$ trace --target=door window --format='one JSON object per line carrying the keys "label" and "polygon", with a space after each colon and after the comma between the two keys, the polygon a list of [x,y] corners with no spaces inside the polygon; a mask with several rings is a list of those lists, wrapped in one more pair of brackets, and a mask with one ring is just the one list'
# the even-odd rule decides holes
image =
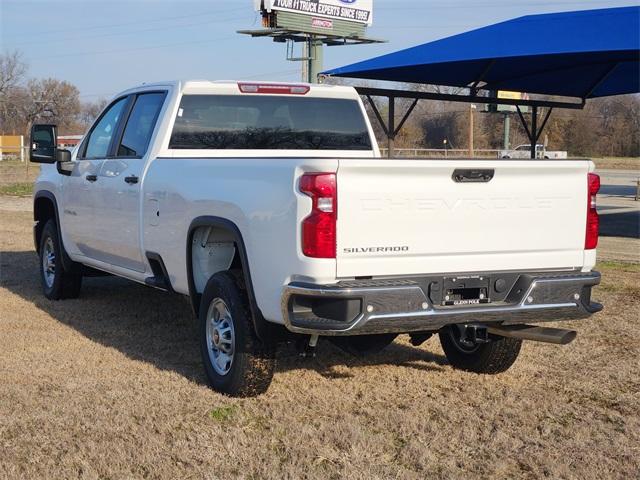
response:
{"label": "door window", "polygon": [[117,155],[119,157],[141,158],[145,154],[149,144],[153,130],[161,109],[165,96],[165,92],[157,92],[138,95],[126,125],[121,142],[118,148]]}
{"label": "door window", "polygon": [[92,159],[105,158],[108,154],[110,144],[127,101],[126,96],[113,104],[100,119],[91,131],[88,138],[85,152],[83,158]]}

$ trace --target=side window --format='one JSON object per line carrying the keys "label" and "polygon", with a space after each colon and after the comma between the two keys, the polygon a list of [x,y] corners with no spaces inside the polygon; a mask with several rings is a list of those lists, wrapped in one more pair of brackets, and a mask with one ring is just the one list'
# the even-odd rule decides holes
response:
{"label": "side window", "polygon": [[90,159],[104,158],[107,156],[109,147],[113,136],[117,127],[118,122],[122,114],[127,101],[127,96],[117,101],[110,107],[93,128],[87,140],[87,146],[83,158]]}
{"label": "side window", "polygon": [[145,154],[156,122],[165,97],[165,93],[149,93],[138,95],[124,130],[123,136],[117,152],[117,157],[141,157]]}

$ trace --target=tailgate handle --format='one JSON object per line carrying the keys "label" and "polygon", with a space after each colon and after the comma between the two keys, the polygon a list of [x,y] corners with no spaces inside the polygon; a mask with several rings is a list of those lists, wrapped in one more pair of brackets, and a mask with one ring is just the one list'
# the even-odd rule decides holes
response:
{"label": "tailgate handle", "polygon": [[457,183],[487,183],[491,181],[494,177],[495,173],[495,169],[456,169],[452,175],[452,179]]}

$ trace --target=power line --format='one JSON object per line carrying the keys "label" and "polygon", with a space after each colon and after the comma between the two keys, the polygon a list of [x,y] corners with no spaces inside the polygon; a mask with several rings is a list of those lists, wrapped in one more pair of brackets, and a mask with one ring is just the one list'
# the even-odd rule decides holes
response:
{"label": "power line", "polygon": [[187,28],[191,27],[230,21],[243,19],[246,17],[240,17],[236,16],[227,18],[208,20],[208,21],[170,26],[161,26],[127,32],[115,32],[96,35],[63,38],[50,40],[41,40],[19,43],[15,46],[57,42],[75,41],[85,39],[103,38],[106,37],[132,35],[154,31],[165,30],[172,28]]}
{"label": "power line", "polygon": [[[161,17],[154,19],[145,18],[143,23],[152,23],[170,21],[207,16],[241,11],[246,11],[248,7],[243,7],[237,8],[212,12],[213,11],[201,12],[196,14],[182,15],[167,17]],[[97,29],[118,28],[128,26],[140,26],[141,21],[134,22],[130,22],[117,24],[87,26],[85,27],[73,28],[73,32],[84,31],[92,31]],[[43,36],[61,33],[68,33],[70,29],[65,29],[63,30],[55,30],[44,32],[36,32],[37,36]],[[35,33],[31,32],[17,36],[28,37],[33,38]]]}
{"label": "power line", "polygon": [[141,51],[173,47],[178,46],[197,44],[202,44],[226,40],[228,40],[236,37],[227,36],[219,38],[204,40],[183,42],[151,46],[108,50],[100,51],[80,52],[64,54],[52,55],[46,57],[31,59],[35,61],[42,60],[47,60],[53,58],[74,57],[92,55],[98,55],[116,53],[127,53],[135,51]]}

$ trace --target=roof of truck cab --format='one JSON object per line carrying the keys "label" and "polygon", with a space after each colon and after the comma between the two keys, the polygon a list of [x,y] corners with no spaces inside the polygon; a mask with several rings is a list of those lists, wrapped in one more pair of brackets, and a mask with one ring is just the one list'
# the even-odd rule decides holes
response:
{"label": "roof of truck cab", "polygon": [[[307,96],[334,97],[353,98],[359,96],[353,87],[333,85],[312,84],[301,82],[282,82],[270,81],[240,80],[221,80],[217,81],[197,80],[185,80],[180,83],[182,93],[193,93],[204,94],[208,93],[241,94],[238,84],[274,85],[283,86],[308,86],[310,90]],[[248,96],[254,94],[244,94]]]}
{"label": "roof of truck cab", "polygon": [[[241,94],[238,85],[242,83],[263,85],[306,86],[310,87],[310,92],[305,96],[312,96],[334,98],[358,98],[358,94],[354,88],[349,86],[333,85],[312,84],[301,82],[285,82],[245,80],[208,80],[186,79],[148,83],[144,83],[131,88],[119,93],[116,97],[133,93],[140,91],[147,90],[167,88],[178,89],[181,94]],[[248,93],[244,95],[255,95]]]}

